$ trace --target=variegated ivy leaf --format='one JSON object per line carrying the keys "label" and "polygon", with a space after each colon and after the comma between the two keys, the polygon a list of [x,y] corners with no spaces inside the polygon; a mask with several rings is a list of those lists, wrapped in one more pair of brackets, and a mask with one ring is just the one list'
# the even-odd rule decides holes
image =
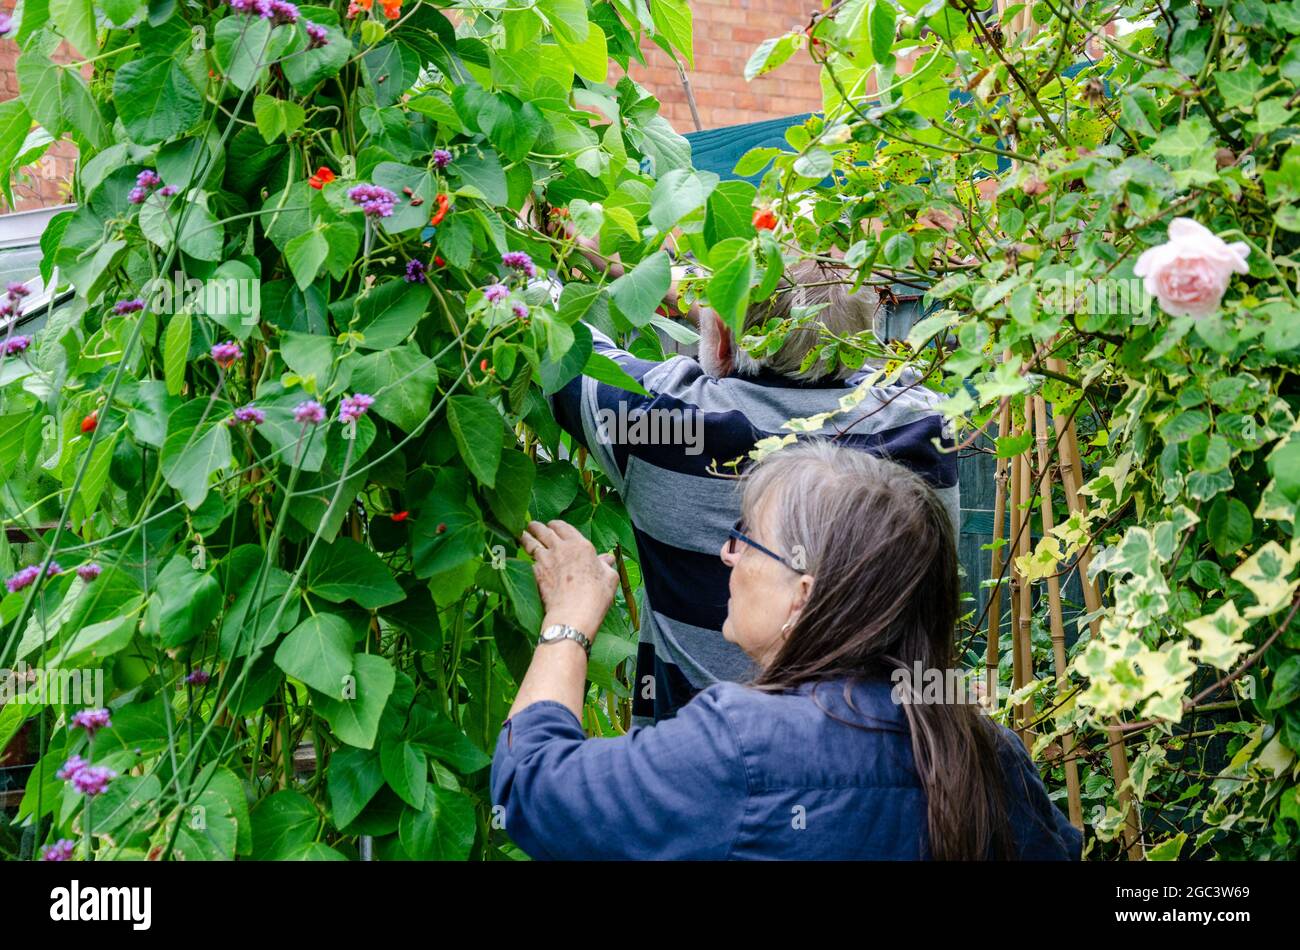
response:
{"label": "variegated ivy leaf", "polygon": [[1241,635],[1250,625],[1249,621],[1241,617],[1235,602],[1229,600],[1215,612],[1188,622],[1184,625],[1187,631],[1198,639],[1199,645],[1194,654],[1199,661],[1225,671],[1231,670],[1238,658],[1251,647],[1241,639]]}
{"label": "variegated ivy leaf", "polygon": [[1032,553],[1017,558],[1015,562],[1016,567],[1030,583],[1044,578],[1056,573],[1062,554],[1059,540],[1051,535],[1041,538]]}
{"label": "variegated ivy leaf", "polygon": [[1295,566],[1297,560],[1275,541],[1269,541],[1233,571],[1231,577],[1246,586],[1255,596],[1257,603],[1245,610],[1244,616],[1248,619],[1270,616],[1284,608],[1290,601],[1300,581],[1288,581],[1288,577]]}

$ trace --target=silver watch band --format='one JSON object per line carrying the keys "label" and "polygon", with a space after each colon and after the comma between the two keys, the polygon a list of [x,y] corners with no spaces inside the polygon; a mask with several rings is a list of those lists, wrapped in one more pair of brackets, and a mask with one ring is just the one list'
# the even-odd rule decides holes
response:
{"label": "silver watch band", "polygon": [[539,646],[567,639],[573,640],[581,645],[589,657],[592,648],[591,639],[575,628],[566,624],[554,624],[542,630],[539,641]]}

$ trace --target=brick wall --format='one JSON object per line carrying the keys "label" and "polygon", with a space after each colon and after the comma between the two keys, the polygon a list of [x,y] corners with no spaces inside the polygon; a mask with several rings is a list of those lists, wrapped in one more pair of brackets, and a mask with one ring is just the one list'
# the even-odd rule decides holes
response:
{"label": "brick wall", "polygon": [[[775,72],[746,83],[743,74],[744,65],[756,47],[765,39],[806,24],[809,12],[795,0],[693,0],[695,69],[689,75],[703,127],[707,129],[819,110],[820,90],[815,67],[802,50]],[[76,156],[76,149],[66,139],[53,146],[36,166],[24,169],[14,185],[16,208],[7,209],[0,198],[0,211],[47,207],[65,202]],[[631,74],[661,100],[663,113],[680,133],[696,129],[677,70],[670,58],[648,41],[646,45],[647,66],[634,65]],[[11,39],[0,39],[0,101],[18,95],[14,65],[19,50]],[[13,0],[0,0],[0,8],[11,9]]]}
{"label": "brick wall", "polygon": [[[810,9],[821,5],[793,0],[689,0],[694,20],[694,67],[689,76],[703,128],[709,129],[820,110],[821,100],[817,68],[805,51],[800,51],[777,70],[746,83],[743,72],[746,61],[763,40],[807,25]],[[631,75],[661,100],[663,114],[680,133],[696,129],[678,72],[672,60],[651,42],[645,42],[647,66],[632,64]]]}
{"label": "brick wall", "polygon": [[[70,141],[65,140],[54,144],[35,165],[23,168],[12,184],[16,207],[9,208],[0,196],[0,212],[48,207],[65,203],[76,160],[76,149]],[[0,38],[0,101],[16,98],[18,91],[15,64],[19,50],[12,38]],[[61,62],[74,61],[75,53],[64,44],[56,53],[55,58]],[[0,0],[0,8],[11,12],[13,5],[12,0]]]}

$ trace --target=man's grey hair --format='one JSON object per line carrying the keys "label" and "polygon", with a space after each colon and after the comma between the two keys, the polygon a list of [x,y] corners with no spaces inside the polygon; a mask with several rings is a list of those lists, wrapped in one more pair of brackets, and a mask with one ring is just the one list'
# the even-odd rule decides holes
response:
{"label": "man's grey hair", "polygon": [[735,371],[742,375],[752,375],[764,367],[794,381],[814,381],[828,378],[845,379],[857,370],[840,365],[828,374],[825,359],[820,356],[805,369],[801,368],[810,351],[824,342],[823,332],[839,337],[850,337],[866,331],[874,331],[879,339],[883,314],[879,296],[868,290],[852,293],[843,268],[814,261],[800,261],[788,269],[777,290],[770,298],[752,303],[745,314],[744,331],[760,329],[771,320],[784,320],[796,315],[795,308],[814,308],[824,304],[811,318],[789,333],[781,347],[774,353],[760,357],[750,355],[735,341]]}

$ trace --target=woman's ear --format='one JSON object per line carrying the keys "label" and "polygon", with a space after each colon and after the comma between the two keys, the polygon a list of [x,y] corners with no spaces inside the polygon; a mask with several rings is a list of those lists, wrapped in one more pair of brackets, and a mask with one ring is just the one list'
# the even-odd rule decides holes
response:
{"label": "woman's ear", "polygon": [[708,316],[715,322],[716,344],[715,356],[720,375],[725,376],[730,375],[734,368],[734,341],[731,331],[716,312],[710,310]]}
{"label": "woman's ear", "polygon": [[815,579],[810,575],[804,574],[799,577],[794,598],[792,604],[792,612],[797,613],[801,612],[806,606],[811,596],[815,583]]}

